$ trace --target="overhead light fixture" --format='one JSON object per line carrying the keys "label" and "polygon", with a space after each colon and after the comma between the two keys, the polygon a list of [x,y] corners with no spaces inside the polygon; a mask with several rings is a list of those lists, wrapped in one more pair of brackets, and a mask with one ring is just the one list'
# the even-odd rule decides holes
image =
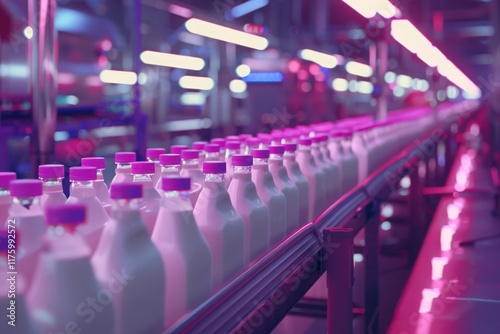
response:
{"label": "overhead light fixture", "polygon": [[263,50],[267,48],[269,44],[267,39],[261,36],[258,36],[237,30],[212,23],[198,19],[192,18],[185,23],[185,27],[189,32],[229,43],[235,44],[258,50]]}
{"label": "overhead light fixture", "polygon": [[411,52],[416,53],[432,46],[431,42],[427,38],[408,20],[393,20],[391,23],[391,34],[396,41],[397,41]]}
{"label": "overhead light fixture", "polygon": [[373,69],[368,65],[361,63],[353,61],[348,61],[345,66],[347,72],[353,75],[364,77],[371,77],[373,74]]}
{"label": "overhead light fixture", "polygon": [[335,91],[344,92],[348,90],[349,84],[347,80],[342,78],[337,78],[332,81],[332,87]]}
{"label": "overhead light fixture", "polygon": [[374,88],[372,83],[367,81],[358,81],[357,86],[357,90],[359,93],[366,94],[370,94],[372,93]]}
{"label": "overhead light fixture", "polygon": [[181,88],[185,89],[204,90],[211,90],[214,86],[214,80],[208,77],[188,76],[182,76],[179,80],[179,84]]}
{"label": "overhead light fixture", "polygon": [[250,0],[236,6],[232,8],[230,13],[231,13],[232,18],[238,18],[261,8],[265,7],[269,2],[269,0]]}
{"label": "overhead light fixture", "polygon": [[398,75],[396,79],[396,82],[398,86],[405,88],[411,88],[412,84],[412,79],[410,76],[404,75]]}
{"label": "overhead light fixture", "polygon": [[283,74],[280,72],[253,72],[243,78],[243,80],[248,83],[278,83],[283,81]]}
{"label": "overhead light fixture", "polygon": [[331,69],[337,66],[338,62],[337,58],[333,55],[328,54],[316,51],[309,49],[302,49],[304,50],[300,50],[298,54],[300,58],[309,61],[313,62],[323,67]]}
{"label": "overhead light fixture", "polygon": [[174,4],[170,4],[168,7],[168,11],[173,14],[186,18],[191,18],[193,14],[192,10],[188,8],[184,7]]}
{"label": "overhead light fixture", "polygon": [[366,18],[370,18],[374,17],[377,13],[383,17],[387,19],[400,15],[400,11],[388,0],[344,0],[342,1],[348,5],[364,17]]}
{"label": "overhead light fixture", "polygon": [[180,103],[184,105],[191,106],[199,106],[205,104],[205,97],[206,96],[201,93],[185,92],[187,93],[183,93],[180,97]]}
{"label": "overhead light fixture", "polygon": [[239,77],[243,77],[248,76],[251,72],[251,67],[245,64],[242,64],[238,66],[237,67],[235,71],[236,73]]}
{"label": "overhead light fixture", "polygon": [[247,84],[245,81],[238,79],[233,79],[235,80],[231,80],[229,84],[229,89],[234,93],[244,93],[247,89]]}
{"label": "overhead light fixture", "polygon": [[199,70],[203,69],[205,65],[205,61],[201,58],[196,57],[173,54],[153,51],[143,51],[140,55],[141,61],[146,64],[160,66],[183,69],[190,70]]}
{"label": "overhead light fixture", "polygon": [[376,15],[376,11],[370,6],[368,2],[361,0],[343,0],[343,2],[350,6],[352,8],[364,17],[367,18],[371,18],[375,16]]}
{"label": "overhead light fixture", "polygon": [[103,70],[99,76],[100,80],[104,83],[117,84],[130,85],[134,85],[137,81],[137,74],[133,72],[128,71],[108,70]]}

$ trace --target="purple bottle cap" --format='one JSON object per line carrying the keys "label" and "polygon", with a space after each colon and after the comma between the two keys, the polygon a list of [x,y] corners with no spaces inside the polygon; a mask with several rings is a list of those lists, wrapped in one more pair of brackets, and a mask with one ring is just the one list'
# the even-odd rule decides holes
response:
{"label": "purple bottle cap", "polygon": [[214,138],[209,142],[212,144],[217,144],[221,147],[220,148],[224,149],[226,146],[226,139],[222,138]]}
{"label": "purple bottle cap", "polygon": [[69,172],[70,181],[95,181],[97,178],[97,168],[93,167],[70,167]]}
{"label": "purple bottle cap", "polygon": [[330,131],[330,136],[335,137],[333,138],[346,137],[350,137],[352,134],[352,130],[351,130],[347,128],[338,128]]}
{"label": "purple bottle cap", "polygon": [[202,151],[204,150],[204,146],[209,142],[203,141],[195,141],[197,142],[193,142],[192,147],[192,148],[196,150]]}
{"label": "purple bottle cap", "polygon": [[226,141],[226,146],[228,149],[235,150],[239,150],[241,147],[241,141],[237,140]]}
{"label": "purple bottle cap", "polygon": [[327,142],[329,137],[327,136],[329,135],[323,134],[317,136],[320,138],[320,142]]}
{"label": "purple bottle cap", "polygon": [[4,189],[8,189],[9,187],[9,183],[12,181],[17,179],[17,177],[16,173],[12,172],[0,172],[0,188]]}
{"label": "purple bottle cap", "polygon": [[204,147],[205,152],[210,153],[216,153],[220,152],[220,145],[212,143],[210,144],[206,144]]}
{"label": "purple bottle cap", "polygon": [[271,133],[271,138],[273,142],[277,142],[281,143],[281,142],[284,138],[284,134],[282,133],[273,133],[272,135]]}
{"label": "purple bottle cap", "polygon": [[315,143],[316,144],[321,142],[321,138],[318,136],[313,137],[311,138],[312,142],[313,143]]}
{"label": "purple bottle cap", "polygon": [[85,222],[86,218],[86,206],[83,204],[63,204],[61,205],[49,205],[45,207],[45,220],[48,225],[75,225],[80,224]]}
{"label": "purple bottle cap", "polygon": [[297,149],[297,144],[293,143],[286,143],[288,144],[284,144],[285,151],[288,152],[295,152]]}
{"label": "purple bottle cap", "polygon": [[[7,230],[5,229],[1,229],[0,232],[0,252],[4,252],[4,253],[8,251],[8,244],[9,234]],[[16,243],[18,244],[19,242],[16,234]]]}
{"label": "purple bottle cap", "polygon": [[180,165],[181,163],[181,156],[178,154],[161,154],[159,157],[159,158],[160,165],[167,166],[176,165]]}
{"label": "purple bottle cap", "polygon": [[253,137],[246,139],[246,144],[251,148],[258,148],[261,142],[259,138],[256,138]]}
{"label": "purple bottle cap", "polygon": [[312,144],[312,140],[309,138],[301,138],[303,139],[299,139],[299,144],[305,146],[311,146]]}
{"label": "purple bottle cap", "polygon": [[63,178],[64,176],[64,166],[59,164],[48,164],[46,165],[40,165],[38,168],[38,177],[41,178],[47,179],[52,178]]}
{"label": "purple bottle cap", "polygon": [[269,148],[270,155],[271,154],[283,155],[285,151],[285,146],[283,145],[270,145]]}
{"label": "purple bottle cap", "polygon": [[269,149],[252,149],[251,153],[252,153],[253,158],[256,158],[265,159],[269,158],[270,154],[270,153]]}
{"label": "purple bottle cap", "polygon": [[364,123],[366,124],[361,124],[357,126],[354,127],[354,132],[362,132],[367,131],[373,128],[375,126],[371,123]]}
{"label": "purple bottle cap", "polygon": [[236,154],[232,156],[232,165],[235,166],[252,166],[253,164],[253,157],[250,155],[246,155]]}
{"label": "purple bottle cap", "polygon": [[116,152],[115,155],[115,163],[130,163],[136,161],[136,153],[134,152]]}
{"label": "purple bottle cap", "polygon": [[81,166],[88,167],[94,167],[98,169],[105,169],[105,159],[102,157],[89,157],[85,158],[82,158],[81,161]]}
{"label": "purple bottle cap", "polygon": [[174,154],[181,154],[182,151],[186,149],[189,149],[189,147],[185,145],[172,145],[170,148],[170,152]]}
{"label": "purple bottle cap", "polygon": [[9,185],[10,194],[14,197],[34,197],[41,196],[43,191],[43,185],[42,181],[33,179],[25,179],[23,180],[12,180]]}
{"label": "purple bottle cap", "polygon": [[207,161],[203,162],[203,173],[206,174],[225,174],[226,172],[226,162],[222,161]]}
{"label": "purple bottle cap", "polygon": [[241,134],[240,133],[239,138],[244,141],[249,138],[250,138],[254,137],[250,134]]}
{"label": "purple bottle cap", "polygon": [[146,151],[146,157],[149,159],[159,159],[159,156],[162,154],[166,153],[166,150],[163,148],[148,148]]}
{"label": "purple bottle cap", "polygon": [[189,191],[191,186],[191,181],[189,177],[163,177],[161,186],[163,191]]}
{"label": "purple bottle cap", "polygon": [[188,150],[184,150],[181,154],[181,158],[185,160],[195,159],[199,159],[200,153],[200,151],[199,150],[189,149]]}
{"label": "purple bottle cap", "polygon": [[143,189],[141,183],[136,183],[124,182],[126,183],[112,184],[110,188],[110,199],[132,199],[141,198],[143,195]]}
{"label": "purple bottle cap", "polygon": [[155,164],[154,162],[144,161],[141,161],[137,162],[133,162],[131,165],[131,173],[134,174],[154,174],[155,172]]}
{"label": "purple bottle cap", "polygon": [[233,136],[228,136],[226,137],[226,141],[239,141],[241,140],[240,136],[239,136],[231,135]]}

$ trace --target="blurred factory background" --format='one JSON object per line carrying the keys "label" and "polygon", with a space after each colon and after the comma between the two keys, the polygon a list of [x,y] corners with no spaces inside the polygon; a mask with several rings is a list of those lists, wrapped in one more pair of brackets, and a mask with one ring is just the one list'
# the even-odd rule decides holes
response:
{"label": "blurred factory background", "polygon": [[[6,153],[0,163],[0,170],[10,170],[27,177],[34,176],[34,166],[54,161],[75,166],[82,156],[110,156],[118,150],[134,150],[144,159],[145,147],[166,146],[237,133],[268,132],[273,129],[370,113],[382,118],[387,110],[480,97],[481,93],[490,98],[499,86],[492,85],[500,69],[499,10],[498,1],[474,0],[374,1],[380,8],[372,8],[363,0],[197,0],[175,1],[151,0],[61,0],[33,1],[0,1],[0,149]],[[403,27],[393,34],[393,22],[409,20],[431,41],[438,53],[408,52],[403,40],[419,39]],[[446,78],[437,63],[441,55],[461,73]]]}

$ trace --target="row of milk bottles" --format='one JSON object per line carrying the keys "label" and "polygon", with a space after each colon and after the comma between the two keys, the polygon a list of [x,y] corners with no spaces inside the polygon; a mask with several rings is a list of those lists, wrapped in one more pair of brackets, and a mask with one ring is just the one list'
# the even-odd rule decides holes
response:
{"label": "row of milk bottles", "polygon": [[[313,220],[346,192],[360,182],[376,167],[378,154],[392,140],[395,148],[403,135],[412,140],[412,134],[400,121],[366,125],[366,120],[359,119],[343,124],[323,123],[308,127],[300,126],[294,129],[276,130],[270,134],[244,135],[213,139],[211,143],[194,142],[191,149],[182,145],[172,145],[170,155],[160,148],[147,149],[148,161],[137,161],[134,152],[119,152],[115,154],[116,172],[109,189],[103,180],[104,158],[82,158],[81,167],[71,167],[69,171],[71,186],[69,199],[62,192],[63,165],[39,165],[39,180],[15,180],[15,173],[0,173],[0,217],[6,225],[14,223],[17,237],[16,255],[18,316],[26,327],[21,332],[65,332],[69,328],[98,333],[129,333],[158,332],[171,326],[187,312],[194,309],[251,263],[306,223]],[[0,233],[3,273],[7,273],[9,234]],[[8,280],[2,280],[1,290],[9,291]],[[4,292],[0,298],[2,305],[9,305]]]}

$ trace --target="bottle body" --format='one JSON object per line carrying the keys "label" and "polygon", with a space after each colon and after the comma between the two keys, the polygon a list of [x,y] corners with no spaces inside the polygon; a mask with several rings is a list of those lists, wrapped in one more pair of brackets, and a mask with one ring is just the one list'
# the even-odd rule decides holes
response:
{"label": "bottle body", "polygon": [[203,188],[204,182],[205,177],[198,165],[199,164],[185,164],[180,172],[180,176],[187,177],[191,178],[191,190],[189,193],[189,197],[194,208]]}
{"label": "bottle body", "polygon": [[164,297],[166,301],[165,315],[166,323],[167,329],[185,313],[196,308],[208,298],[212,291],[212,260],[211,251],[207,242],[200,231],[194,217],[191,202],[186,193],[182,194],[175,192],[167,192],[162,199],[162,203],[155,228],[152,235],[152,240],[160,252],[166,272],[166,288]]}
{"label": "bottle body", "polygon": [[48,205],[64,204],[67,199],[63,192],[62,185],[62,180],[57,178],[51,179],[42,179],[43,185],[43,194],[40,199],[40,203],[42,208]]}
{"label": "bottle body", "polygon": [[115,171],[115,175],[111,182],[111,185],[121,183],[129,182],[133,182],[133,176],[131,173],[131,165],[128,163],[118,163],[116,168]]}
{"label": "bottle body", "polygon": [[299,166],[295,159],[295,155],[285,153],[284,161],[284,165],[292,182],[296,185],[299,193],[299,227],[305,225],[309,220],[309,193],[310,191],[309,186],[309,182],[305,176],[301,171]]}
{"label": "bottle body", "polygon": [[308,221],[311,222],[322,213],[325,207],[325,198],[326,194],[325,187],[326,184],[324,174],[317,166],[309,148],[299,148],[297,155],[296,160],[300,167],[300,169],[307,179],[309,184],[309,208]]}

